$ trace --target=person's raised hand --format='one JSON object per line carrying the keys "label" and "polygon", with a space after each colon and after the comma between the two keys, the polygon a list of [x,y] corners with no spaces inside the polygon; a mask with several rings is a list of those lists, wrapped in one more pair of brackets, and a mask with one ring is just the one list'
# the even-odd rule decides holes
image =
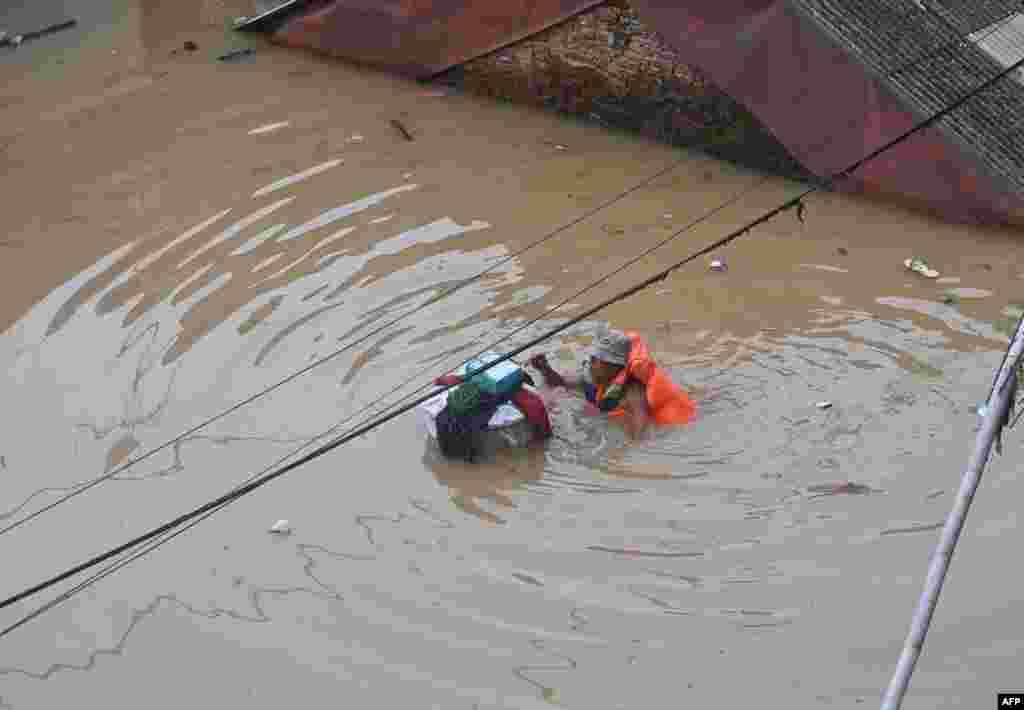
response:
{"label": "person's raised hand", "polygon": [[530,358],[528,362],[531,366],[540,371],[550,369],[550,366],[544,353],[539,353]]}

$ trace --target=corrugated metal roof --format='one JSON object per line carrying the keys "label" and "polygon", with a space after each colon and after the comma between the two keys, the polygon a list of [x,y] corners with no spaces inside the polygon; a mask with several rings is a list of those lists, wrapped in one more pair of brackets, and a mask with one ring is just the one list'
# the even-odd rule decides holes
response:
{"label": "corrugated metal roof", "polygon": [[[1019,0],[790,0],[791,4],[861,62],[921,117],[932,115],[971,92],[975,88],[1005,69],[1005,63],[968,38],[973,33],[987,40],[999,39],[1001,45],[1019,45],[1019,51],[1010,63],[1024,57],[1024,37],[1011,21],[1021,10]],[[1024,128],[1024,83],[1007,79],[984,91],[937,124],[1015,191],[1024,190],[1024,141],[1017,140]]]}
{"label": "corrugated metal roof", "polygon": [[932,9],[953,25],[960,34],[968,35],[990,26],[1016,11],[1020,11],[1020,2],[1016,0],[934,0],[920,4]]}

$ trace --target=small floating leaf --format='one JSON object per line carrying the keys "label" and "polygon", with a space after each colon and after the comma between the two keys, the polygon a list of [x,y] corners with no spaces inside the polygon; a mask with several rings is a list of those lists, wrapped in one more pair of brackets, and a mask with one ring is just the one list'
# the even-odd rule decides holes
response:
{"label": "small floating leaf", "polygon": [[544,688],[542,692],[542,696],[544,700],[552,704],[559,704],[559,694],[557,689],[553,688]]}

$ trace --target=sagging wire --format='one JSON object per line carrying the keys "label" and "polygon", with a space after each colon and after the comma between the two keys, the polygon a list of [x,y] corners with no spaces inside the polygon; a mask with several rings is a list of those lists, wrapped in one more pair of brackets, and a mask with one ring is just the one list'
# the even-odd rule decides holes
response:
{"label": "sagging wire", "polygon": [[[235,404],[171,439],[95,478],[76,484],[71,491],[52,502],[15,521],[0,528],[0,536],[12,531],[100,484],[111,479],[156,454],[179,443],[194,434],[360,344],[405,319],[436,303],[445,299],[499,267],[584,221],[658,179],[677,169],[690,159],[686,157],[673,163],[601,204],[564,224],[453,287],[440,292],[434,297],[402,314],[345,346],[313,362],[278,382]],[[940,46],[937,51],[942,51],[958,43],[974,44],[983,41],[1016,15],[1002,19],[977,40],[970,40],[968,35],[958,34],[956,42]],[[886,73],[890,77],[932,57],[935,52],[929,52],[919,56],[907,63]],[[837,136],[831,136],[821,143],[808,149],[811,154],[831,144]],[[796,207],[796,218],[804,225],[805,206],[801,200]],[[748,191],[756,190],[770,179],[766,177]],[[704,143],[706,149],[718,142],[713,138]],[[860,120],[853,116],[846,126],[853,126]],[[829,181],[821,181],[818,186],[824,188]],[[847,174],[846,170],[830,182]],[[691,148],[700,149],[700,144]]]}
{"label": "sagging wire", "polygon": [[[0,609],[6,608],[37,594],[87,570],[119,557],[145,543],[153,541],[157,544],[163,536],[188,523],[224,508],[266,484],[346,443],[379,427],[433,397],[433,393],[422,397],[374,421],[359,427],[273,472],[258,478],[123,544],[109,550],[1,601]],[[822,187],[814,185],[722,238],[676,262],[661,271],[599,303],[485,365],[479,371],[486,371],[580,322],[609,306],[664,280],[669,275],[683,266],[730,243],[753,228],[796,206],[801,200]],[[861,166],[930,125],[968,101],[974,96],[1024,65],[1023,58],[972,90],[955,102],[917,124],[844,170],[828,182],[850,174]],[[454,385],[445,385],[440,389],[445,392]],[[0,632],[1,638],[8,632]]]}
{"label": "sagging wire", "polygon": [[179,443],[190,436],[289,383],[312,370],[363,343],[394,325],[439,302],[477,281],[501,266],[517,258],[531,249],[537,247],[677,169],[693,158],[687,156],[673,162],[665,168],[653,174],[609,199],[496,262],[474,275],[449,288],[344,346],[314,361],[291,375],[212,416],[171,439],[95,478],[79,484],[71,491],[48,504],[19,519],[0,528],[0,536],[8,533],[102,483],[115,477],[135,465],[166,449]]}

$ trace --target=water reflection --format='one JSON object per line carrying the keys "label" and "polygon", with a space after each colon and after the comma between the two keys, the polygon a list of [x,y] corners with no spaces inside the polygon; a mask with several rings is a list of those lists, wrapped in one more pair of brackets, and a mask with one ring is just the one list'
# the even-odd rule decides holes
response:
{"label": "water reflection", "polygon": [[[255,495],[0,645],[0,706],[60,708],[88,696],[96,706],[188,705],[188,687],[208,689],[213,706],[275,707],[299,697],[337,697],[344,706],[536,708],[548,701],[587,709],[713,707],[726,687],[736,704],[771,697],[794,707],[809,706],[821,685],[838,705],[852,686],[873,688],[890,660],[891,629],[904,628],[906,608],[892,599],[913,598],[929,551],[977,418],[969,410],[989,386],[1002,341],[980,325],[1020,283],[964,274],[961,309],[941,302],[942,283],[905,286],[902,259],[871,242],[908,240],[915,228],[892,217],[861,219],[863,206],[828,225],[813,221],[841,203],[833,198],[799,234],[786,236],[787,224],[767,226],[729,252],[730,275],[680,271],[654,292],[601,314],[647,337],[657,360],[701,402],[696,424],[626,448],[619,426],[586,414],[582,400],[551,394],[557,438],[544,449],[473,467],[429,458],[406,416],[316,462],[265,495]],[[175,135],[228,136],[228,160],[260,176],[237,203],[211,202],[170,232],[140,238],[79,274],[0,337],[5,408],[0,440],[0,514],[47,504],[63,489],[107,470],[445,292],[565,216],[564,194],[619,189],[624,168],[638,172],[652,155],[576,131],[562,135],[588,164],[607,159],[604,178],[551,179],[553,162],[536,167],[546,190],[463,190],[482,175],[430,167],[459,165],[501,172],[506,185],[529,185],[532,176],[516,172],[505,148],[518,143],[517,165],[540,135],[572,128],[523,118],[530,131],[511,135],[507,116],[474,124],[484,109],[453,99],[416,115],[435,139],[411,145],[420,164],[381,168],[363,183],[352,153],[333,137],[306,163],[291,163],[305,139],[339,116],[373,148],[376,110],[363,118],[281,89],[204,112],[187,101]],[[615,260],[640,249],[665,201],[711,204],[727,186],[683,179],[606,215],[614,230],[569,233],[365,343],[67,507],[3,541],[6,586],[26,584],[218,493],[408,377],[418,386],[594,276],[598,266],[580,252]],[[1013,540],[1014,478],[1012,458],[985,477],[990,494],[978,497],[987,545]],[[942,261],[945,274],[980,245],[927,226],[907,249]],[[178,9],[146,3],[156,53],[187,38],[173,12],[198,24],[193,1]],[[586,322],[545,346],[575,356],[596,324]],[[464,153],[477,127],[497,147],[479,160]],[[843,225],[852,254],[836,259],[828,231]],[[294,522],[296,535],[278,540],[264,531],[281,516]],[[430,196],[402,173],[411,169],[444,185]],[[295,153],[278,162],[258,153],[276,140]],[[499,208],[514,198],[514,209],[538,217],[526,228]],[[443,197],[472,193],[474,213]],[[329,91],[344,69],[317,71]],[[993,569],[982,560],[966,573],[981,579]],[[451,125],[476,127],[446,141]],[[967,605],[1000,609],[997,597]],[[211,156],[187,156],[201,170]],[[207,1],[206,16],[227,8]]]}
{"label": "water reflection", "polygon": [[450,500],[459,509],[485,522],[493,524],[504,524],[506,520],[496,513],[486,509],[487,505],[496,505],[498,512],[516,510],[515,495],[526,490],[529,484],[541,481],[544,477],[546,456],[543,446],[534,446],[524,449],[503,449],[496,451],[491,459],[485,462],[469,463],[444,458],[433,441],[428,441],[423,459],[424,464],[432,473],[437,481],[448,488]]}
{"label": "water reflection", "polygon": [[[338,251],[334,244],[356,232],[359,225],[350,225],[326,235],[321,229],[371,208],[396,195],[416,189],[417,185],[404,185],[334,208],[289,230],[284,223],[266,227],[252,235],[248,230],[294,201],[294,195],[257,209],[209,238],[204,232],[231,212],[224,210],[168,241],[155,237],[129,246],[110,266],[87,281],[60,307],[47,327],[46,336],[57,335],[81,306],[102,293],[94,309],[100,316],[128,306],[121,325],[127,327],[152,313],[160,306],[181,307],[179,333],[163,355],[163,365],[171,364],[224,321],[229,320],[246,307],[262,300],[259,321],[264,320],[283,303],[283,294],[267,296],[295,282],[326,271],[350,275],[323,299],[335,300],[353,285],[352,277],[374,259],[397,254],[415,245],[435,243],[468,232],[488,228],[487,222],[474,222],[463,227],[447,217],[380,241],[361,254],[338,262],[348,249]],[[269,267],[283,261],[283,265],[271,271]]]}
{"label": "water reflection", "polygon": [[[489,229],[488,222],[402,216],[401,196],[415,192],[417,184],[405,184],[351,200],[289,226],[289,219],[304,207],[301,193],[291,194],[226,220],[238,207],[220,210],[180,233],[161,233],[125,244],[57,289],[5,333],[4,356],[11,359],[5,397],[35,397],[34,412],[19,425],[37,429],[57,411],[88,438],[73,443],[85,464],[98,447],[97,470],[106,472],[195,424],[197,415],[210,416],[340,347],[384,319],[429,302],[506,252],[500,247],[488,247],[486,238],[453,246],[453,238]],[[336,382],[348,391],[343,405],[349,413],[368,401],[354,397],[369,367],[398,347],[436,353],[436,340],[424,339],[423,323],[411,323],[384,333],[334,366],[346,368]],[[82,471],[54,470],[48,481],[17,477],[5,489],[10,501],[3,515],[24,514],[82,481]],[[513,261],[436,310],[463,318],[474,314],[520,277]],[[283,428],[262,433],[230,427],[224,435],[251,434],[254,441],[287,441],[319,429],[339,412],[306,407]],[[143,480],[183,473],[182,444],[202,440],[192,436],[137,474]],[[4,451],[5,461],[28,462],[32,439]],[[373,208],[390,202],[385,217],[374,217]],[[283,346],[294,338],[301,338],[298,349]],[[287,187],[294,191],[298,182],[293,175]],[[327,322],[335,337],[324,339]],[[381,263],[384,273],[367,273]],[[320,169],[302,177],[313,181]]]}

